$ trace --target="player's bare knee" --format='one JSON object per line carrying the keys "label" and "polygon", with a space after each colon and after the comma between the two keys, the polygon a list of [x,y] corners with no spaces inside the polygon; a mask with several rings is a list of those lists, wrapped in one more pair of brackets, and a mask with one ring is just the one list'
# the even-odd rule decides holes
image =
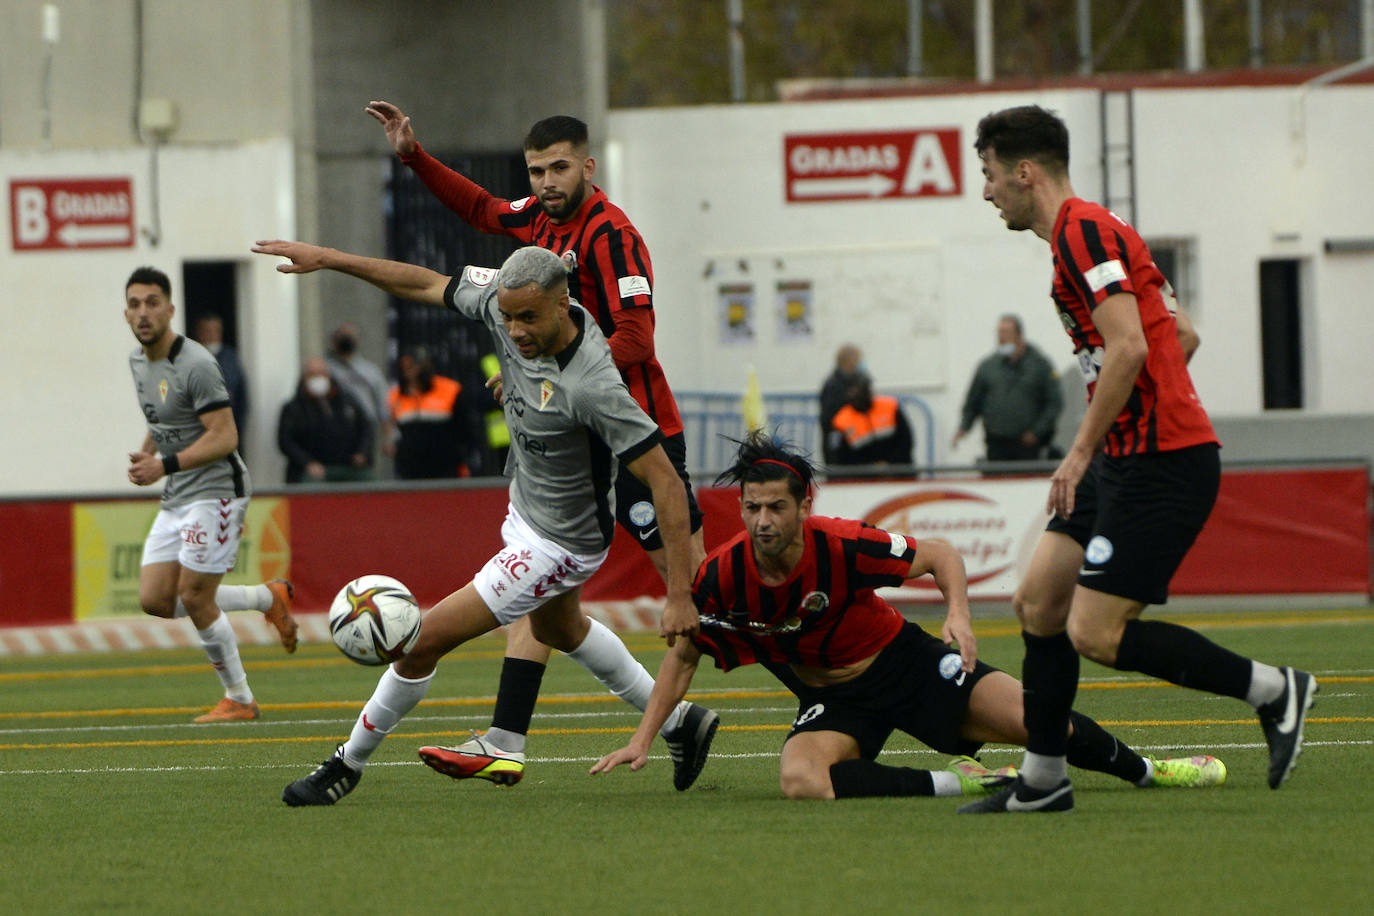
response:
{"label": "player's bare knee", "polygon": [[1053,607],[1035,592],[1018,589],[1013,598],[1013,609],[1024,630],[1036,635],[1050,635],[1058,629]]}
{"label": "player's bare knee", "polygon": [[1067,633],[1076,651],[1082,656],[1103,665],[1114,666],[1120,639],[1120,633],[1098,625],[1091,625],[1072,617],[1068,620]]}
{"label": "player's bare knee", "polygon": [[566,653],[576,650],[585,638],[590,626],[589,621],[584,617],[569,619],[561,615],[549,619],[537,615],[530,618],[532,635],[541,643]]}
{"label": "player's bare knee", "polygon": [[141,591],[139,596],[141,608],[145,614],[162,618],[172,618],[175,614],[176,604],[175,597],[171,595],[146,593]]}
{"label": "player's bare knee", "polygon": [[812,767],[783,767],[780,773],[780,783],[783,794],[789,799],[798,800],[829,799],[834,797],[833,788],[830,783],[827,771],[821,772]]}

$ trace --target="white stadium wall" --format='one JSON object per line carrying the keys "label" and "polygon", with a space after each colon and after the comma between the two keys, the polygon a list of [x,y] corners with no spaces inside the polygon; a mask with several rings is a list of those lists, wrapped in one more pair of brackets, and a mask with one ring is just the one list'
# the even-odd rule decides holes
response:
{"label": "white stadium wall", "polygon": [[[134,395],[127,359],[137,344],[123,318],[123,286],[134,267],[147,264],[165,271],[173,283],[173,302],[181,305],[180,266],[187,261],[237,261],[240,349],[248,376],[255,418],[240,436],[257,483],[281,482],[275,428],[277,408],[293,391],[300,372],[296,285],[275,273],[275,260],[249,253],[253,239],[294,236],[293,149],[287,140],[224,147],[164,149],[160,155],[160,238],[156,247],[141,230],[150,228],[154,211],[148,183],[149,154],[143,150],[97,153],[0,153],[7,198],[15,181],[105,177],[131,179],[136,240],[132,247],[77,250],[15,250],[11,228],[0,252],[8,346],[0,376],[3,380],[4,418],[11,440],[3,461],[6,494],[118,492],[141,493],[126,480],[127,453],[140,445],[147,429]],[[184,333],[183,310],[174,319],[174,328]]]}
{"label": "white stadium wall", "polygon": [[[610,112],[598,180],[635,221],[653,252],[657,286],[657,347],[675,389],[742,393],[752,364],[765,391],[815,391],[831,366],[834,349],[844,340],[861,344],[880,388],[919,394],[935,409],[937,463],[970,463],[981,451],[975,435],[953,453],[947,447],[972,368],[991,347],[996,316],[1009,310],[1023,315],[1029,337],[1061,367],[1071,364],[1066,341],[1047,297],[1051,268],[1046,244],[1027,233],[1008,233],[981,194],[980,167],[971,147],[977,119],[992,109],[1035,101],[1062,112],[1073,131],[1072,177],[1080,195],[1101,195],[1097,90],[1060,90]],[[1307,415],[1374,414],[1374,361],[1367,356],[1374,333],[1374,253],[1326,253],[1327,239],[1374,239],[1374,175],[1360,159],[1374,140],[1374,86],[1153,89],[1135,92],[1137,222],[1145,238],[1187,238],[1195,248],[1193,295],[1188,302],[1204,341],[1192,368],[1205,404],[1216,418],[1263,417],[1257,273],[1263,258],[1302,260]],[[310,233],[310,181],[300,180],[314,154],[280,120],[281,102],[263,137],[164,146],[159,156],[161,237],[156,248],[141,234],[131,248],[31,252],[16,250],[11,228],[0,253],[10,353],[3,363],[3,417],[22,447],[5,450],[5,495],[136,492],[124,479],[125,453],[143,438],[125,361],[134,341],[121,320],[121,286],[134,265],[160,265],[175,279],[188,259],[240,262],[240,341],[255,406],[244,448],[260,487],[280,482],[281,460],[274,443],[276,412],[295,384],[301,351],[319,332],[302,329],[300,303],[321,290],[318,279],[278,276],[273,261],[247,252],[254,238]],[[959,194],[903,200],[786,203],[785,136],[919,130],[958,130]],[[14,179],[128,177],[138,226],[151,220],[150,152],[125,140],[99,152],[62,147],[47,153],[27,144],[0,146],[0,175],[8,195]],[[724,339],[720,286],[754,284],[753,338]],[[778,281],[811,282],[809,333],[782,324],[773,302]],[[384,219],[378,207],[350,215],[359,224]],[[372,158],[379,176],[388,157],[374,148],[354,158]],[[329,243],[339,232],[320,225],[318,238]]]}
{"label": "white stadium wall", "polygon": [[[844,340],[861,344],[880,388],[918,393],[935,408],[937,464],[970,461],[981,451],[974,435],[952,453],[947,447],[973,366],[991,348],[996,317],[1008,311],[1023,315],[1028,337],[1062,367],[1072,361],[1049,297],[1049,247],[1029,233],[1009,233],[981,194],[980,165],[972,149],[977,121],[990,110],[1035,102],[1060,112],[1071,129],[1071,177],[1080,196],[1102,199],[1098,90],[1087,89],[612,112],[605,184],[636,222],[655,256],[658,350],[677,390],[742,391],[752,364],[765,391],[816,391]],[[1374,174],[1357,160],[1374,139],[1374,88],[1364,85],[1303,90],[1299,87],[1153,89],[1136,91],[1136,222],[1145,238],[1186,238],[1194,245],[1193,296],[1187,303],[1204,341],[1192,370],[1203,401],[1215,417],[1263,414],[1258,287],[1259,262],[1270,257],[1302,260],[1306,412],[1374,414],[1374,361],[1367,357],[1374,334],[1374,253],[1325,253],[1328,238],[1374,239]],[[951,128],[959,129],[962,191],[957,197],[787,203],[785,136]],[[780,328],[772,300],[777,279],[814,279],[814,336],[798,338]],[[754,339],[726,339],[721,330],[721,280],[756,284]],[[841,263],[853,263],[861,274],[847,286],[827,279]]]}

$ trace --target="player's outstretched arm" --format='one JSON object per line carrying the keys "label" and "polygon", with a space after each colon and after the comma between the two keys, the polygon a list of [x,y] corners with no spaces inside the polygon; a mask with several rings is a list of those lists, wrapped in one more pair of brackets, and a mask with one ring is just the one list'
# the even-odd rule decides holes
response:
{"label": "player's outstretched arm", "polygon": [[608,772],[623,763],[628,763],[633,772],[645,767],[650,746],[673,710],[687,693],[702,653],[688,640],[682,639],[668,651],[660,668],[650,697],[640,722],[628,745],[604,756],[588,771],[592,775]]}
{"label": "player's outstretched arm", "polygon": [[407,156],[413,154],[417,145],[410,119],[394,104],[380,100],[373,100],[368,103],[365,111],[382,125],[393,150],[400,156]]}
{"label": "player's outstretched arm", "polygon": [[691,567],[692,551],[688,503],[682,482],[661,445],[656,446],[628,463],[625,467],[650,488],[666,556],[666,599],[660,625],[660,633],[672,647],[678,636],[689,636],[699,631],[699,616],[691,598],[691,583],[697,571]]}
{"label": "player's outstretched arm", "polygon": [[920,539],[908,578],[931,574],[947,603],[947,616],[942,626],[941,638],[948,645],[957,644],[965,671],[972,671],[977,659],[977,644],[972,630],[967,591],[967,578],[965,565],[959,551],[944,539]]}
{"label": "player's outstretched arm", "polygon": [[251,250],[256,253],[285,257],[291,262],[277,265],[277,271],[284,273],[306,273],[327,269],[358,277],[397,297],[444,307],[444,290],[452,279],[427,268],[395,261],[367,257],[300,242],[276,240],[264,240],[256,243]]}

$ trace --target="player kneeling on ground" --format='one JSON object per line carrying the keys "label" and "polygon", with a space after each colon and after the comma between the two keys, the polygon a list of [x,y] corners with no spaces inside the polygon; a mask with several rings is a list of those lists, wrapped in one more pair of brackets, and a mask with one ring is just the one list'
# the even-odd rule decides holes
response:
{"label": "player kneeling on ground", "polygon": [[[677,642],[666,657],[640,725],[628,745],[600,759],[590,773],[605,773],[626,762],[634,771],[644,766],[653,734],[686,693],[702,654],[710,655],[721,670],[761,663],[799,698],[799,712],[782,749],[781,790],[790,798],[983,794],[1013,781],[1015,769],[987,770],[971,757],[985,742],[1025,745],[1021,684],[1009,675],[977,660],[962,557],[944,541],[915,539],[877,529],[858,521],[811,515],[814,470],[805,458],[756,432],[740,444],[736,462],[715,483],[739,483],[745,531],[711,553],[692,586],[701,625],[700,632]],[[1205,786],[1223,783],[1227,771],[1213,756],[1158,760],[1141,756],[1087,717],[1075,712],[1070,719],[1069,762],[1078,767],[1109,773],[1140,786]],[[873,589],[931,574],[949,604],[940,639],[909,622]],[[944,772],[883,765],[875,760],[894,728],[958,758]]]}

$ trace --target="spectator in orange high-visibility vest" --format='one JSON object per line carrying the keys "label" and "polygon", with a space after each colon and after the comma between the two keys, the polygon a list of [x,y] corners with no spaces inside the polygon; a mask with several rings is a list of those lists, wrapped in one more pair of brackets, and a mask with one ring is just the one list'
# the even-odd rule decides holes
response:
{"label": "spectator in orange high-visibility vest", "polygon": [[912,431],[896,397],[873,394],[871,377],[866,373],[859,372],[846,389],[845,404],[833,416],[829,438],[831,466],[858,465],[911,465],[914,442]]}
{"label": "spectator in orange high-visibility vest", "polygon": [[414,347],[401,356],[398,364],[400,378],[388,393],[388,408],[396,433],[393,445],[396,477],[403,479],[431,479],[469,476],[469,470],[465,458],[468,443],[464,409],[460,401],[462,386],[457,380],[436,374],[431,356],[424,347]]}

